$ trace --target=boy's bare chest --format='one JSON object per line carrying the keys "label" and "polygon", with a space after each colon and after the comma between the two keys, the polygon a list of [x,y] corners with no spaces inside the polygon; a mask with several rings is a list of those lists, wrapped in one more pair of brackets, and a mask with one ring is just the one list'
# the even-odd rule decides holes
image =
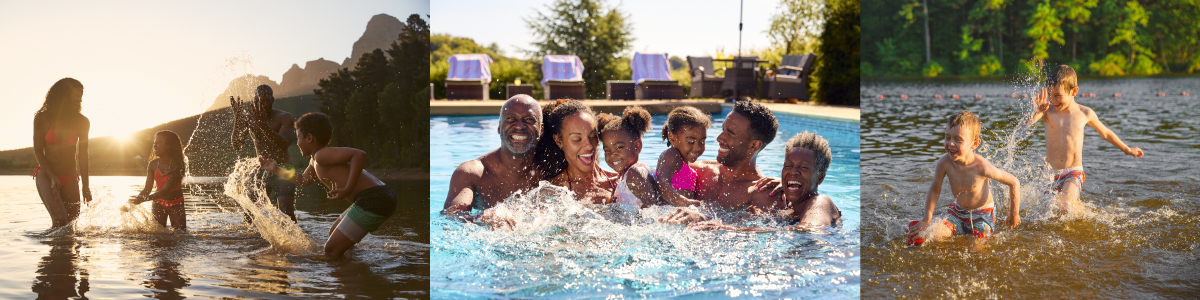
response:
{"label": "boy's bare chest", "polygon": [[988,188],[988,179],[984,177],[980,168],[973,166],[967,166],[965,167],[952,167],[948,168],[946,177],[950,184],[951,190],[957,195],[964,193],[968,193],[975,194]]}

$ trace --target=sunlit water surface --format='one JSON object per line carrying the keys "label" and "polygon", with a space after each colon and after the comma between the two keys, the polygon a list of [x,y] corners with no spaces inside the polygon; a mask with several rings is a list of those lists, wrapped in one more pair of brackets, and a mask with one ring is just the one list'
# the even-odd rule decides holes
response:
{"label": "sunlit water surface", "polygon": [[[784,124],[777,138],[759,156],[758,167],[769,176],[780,176],[784,141],[801,130],[816,130],[832,142],[834,159],[819,192],[829,195],[841,209],[846,220],[841,226],[818,232],[785,232],[757,234],[691,231],[682,226],[659,223],[653,220],[670,212],[671,207],[652,207],[641,210],[639,216],[616,212],[612,206],[580,205],[564,189],[547,186],[509,200],[504,205],[512,207],[521,223],[513,230],[492,231],[480,225],[459,223],[440,216],[451,175],[457,165],[499,147],[496,116],[460,117],[435,117],[431,119],[431,156],[430,209],[432,244],[431,286],[433,298],[550,297],[584,298],[614,296],[637,297],[686,296],[700,298],[760,297],[851,298],[859,296],[859,181],[857,124],[840,126],[829,122],[807,128]],[[640,160],[653,166],[666,145],[655,134],[645,135]],[[701,159],[715,159],[717,137],[725,113],[713,116],[714,126],[708,132],[706,150]],[[722,214],[722,218],[734,223],[777,226],[776,220],[751,218],[737,214]],[[653,119],[653,128],[660,128],[667,119],[660,114]]]}
{"label": "sunlit water surface", "polygon": [[[226,178],[188,178],[185,186],[188,233],[171,232],[155,224],[149,215],[151,201],[129,208],[126,201],[141,190],[145,177],[109,176],[91,176],[91,187],[95,200],[85,208],[73,229],[47,230],[52,224],[29,176],[0,176],[0,198],[6,202],[0,210],[0,241],[5,249],[0,254],[0,299],[63,299],[67,298],[128,299],[151,297],[163,299],[200,298],[336,298],[359,296],[375,298],[428,297],[428,270],[427,219],[416,211],[399,206],[395,216],[373,234],[369,235],[340,261],[330,262],[323,259],[320,249],[328,235],[328,227],[350,203],[324,199],[324,191],[313,186],[298,193],[297,214],[300,221],[294,232],[287,232],[287,226],[258,221],[253,226],[244,221],[244,208],[223,191]],[[424,192],[424,182],[402,182],[389,182],[398,195]],[[259,217],[276,212],[257,209]]]}
{"label": "sunlit water surface", "polygon": [[[1032,111],[1032,105],[1021,94],[1033,94],[1031,79],[1002,82],[916,82],[864,81],[863,96],[886,95],[886,99],[864,98],[862,109],[863,251],[863,298],[1101,298],[1194,297],[1200,293],[1200,206],[1196,201],[1200,193],[1200,170],[1194,164],[1200,157],[1200,100],[1195,95],[1200,89],[1200,79],[1166,79],[1082,80],[1080,93],[1096,93],[1098,98],[1075,98],[1078,103],[1093,108],[1101,120],[1128,145],[1143,148],[1145,156],[1139,159],[1128,156],[1098,136],[1092,128],[1086,129],[1083,158],[1086,176],[1081,199],[1088,208],[1084,212],[1059,217],[1045,206],[1051,177],[1046,175],[1044,127],[1039,123],[1032,130],[1019,124],[1018,120]],[[1015,230],[1001,229],[981,247],[972,247],[965,237],[914,248],[904,247],[904,231],[908,221],[921,219],[936,160],[944,153],[943,139],[945,118],[964,108],[981,116],[983,143],[978,152],[997,166],[1020,178],[1022,185],[1021,225]],[[1007,187],[992,182],[998,226],[1008,212]],[[944,185],[936,216],[952,201],[948,185]],[[949,99],[952,94],[962,94],[962,100]],[[1180,96],[1180,91],[1190,91],[1191,97]],[[900,94],[909,94],[909,100],[900,100]]]}

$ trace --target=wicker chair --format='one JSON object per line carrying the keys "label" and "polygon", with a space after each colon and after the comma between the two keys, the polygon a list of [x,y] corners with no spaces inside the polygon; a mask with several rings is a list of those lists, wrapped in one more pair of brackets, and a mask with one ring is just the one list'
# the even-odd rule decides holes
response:
{"label": "wicker chair", "polygon": [[807,93],[810,79],[808,77],[812,71],[812,66],[815,61],[816,56],[812,53],[803,55],[784,55],[779,68],[772,70],[774,74],[764,77],[763,81],[762,98],[771,99],[797,99],[805,101],[809,100]]}
{"label": "wicker chair", "polygon": [[739,97],[757,96],[758,83],[757,56],[740,56],[735,58],[737,60],[746,60],[737,62],[734,68],[727,68],[725,71],[725,76],[720,89],[722,97]]}
{"label": "wicker chair", "polygon": [[690,93],[690,97],[697,98],[713,98],[719,96],[721,86],[725,78],[715,76],[715,71],[713,64],[712,57],[696,57],[688,56],[687,59],[689,65],[692,83]]}

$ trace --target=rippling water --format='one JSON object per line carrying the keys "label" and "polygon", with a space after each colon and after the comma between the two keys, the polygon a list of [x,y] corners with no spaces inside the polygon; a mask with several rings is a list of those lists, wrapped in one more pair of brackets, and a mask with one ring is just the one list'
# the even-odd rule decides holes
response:
{"label": "rippling water", "polygon": [[[431,123],[431,153],[430,209],[432,245],[431,285],[433,298],[543,297],[547,296],[580,298],[613,296],[642,297],[690,296],[699,297],[761,297],[850,298],[859,296],[859,200],[858,137],[856,133],[818,132],[830,139],[835,157],[819,191],[829,195],[844,213],[844,224],[824,232],[785,232],[758,234],[689,231],[682,226],[662,224],[652,220],[674,209],[669,207],[644,208],[637,216],[620,213],[611,206],[582,205],[572,200],[561,187],[545,187],[505,202],[522,224],[512,231],[493,231],[478,225],[460,223],[443,218],[439,212],[445,199],[450,176],[459,163],[477,157],[499,146],[496,117],[434,117]],[[759,156],[759,168],[769,176],[780,176],[784,141],[802,128],[780,126],[781,133]],[[647,134],[640,160],[652,165],[666,146],[661,139]],[[716,141],[724,114],[718,114],[708,134],[708,143],[702,159],[715,159]],[[722,217],[735,222],[774,226],[773,221],[730,214]],[[660,128],[667,118],[654,115],[653,128]]]}
{"label": "rippling water", "polygon": [[[1098,136],[1093,129],[1086,129],[1083,158],[1087,178],[1080,199],[1089,207],[1086,213],[1058,217],[1046,210],[1043,195],[1051,181],[1046,172],[1044,127],[1039,123],[1031,130],[1017,121],[1033,110],[1029,100],[1021,95],[1034,92],[1026,82],[864,81],[863,95],[885,95],[885,99],[865,98],[862,105],[863,255],[863,298],[977,298],[982,297],[1095,298],[1195,297],[1200,291],[1200,215],[1200,170],[1193,163],[1200,158],[1200,100],[1195,95],[1200,89],[1200,78],[1081,80],[1080,93],[1097,93],[1097,98],[1075,98],[1078,103],[1093,108],[1101,120],[1128,145],[1142,148],[1147,155],[1139,159],[1128,156]],[[908,221],[921,218],[936,159],[943,154],[944,118],[964,108],[979,115],[983,124],[983,144],[978,152],[1022,181],[1022,224],[1016,230],[998,229],[995,236],[979,248],[969,246],[965,238],[913,248],[904,247],[903,233]],[[1007,213],[1006,186],[994,184],[998,226]],[[942,214],[952,198],[946,185],[935,214]],[[960,100],[950,99],[952,94],[964,95]],[[1193,96],[1180,96],[1181,91],[1189,91]]]}
{"label": "rippling water", "polygon": [[[255,298],[428,297],[428,253],[427,218],[417,210],[401,205],[394,216],[338,262],[323,261],[322,256],[273,247],[256,228],[244,223],[242,210],[236,202],[223,194],[221,187],[225,178],[189,178],[185,186],[188,233],[170,233],[148,220],[149,201],[126,211],[119,209],[143,187],[144,177],[93,176],[91,185],[95,200],[79,219],[74,231],[48,231],[51,222],[29,176],[0,176],[0,198],[6,201],[0,211],[0,240],[6,249],[0,255],[0,299],[61,299],[73,297],[100,299],[129,299],[152,297],[164,299],[199,298]],[[321,245],[328,236],[328,227],[350,203],[324,200],[324,190],[310,186],[298,194],[297,211],[300,230]],[[389,182],[398,195],[423,194],[425,181],[413,182]],[[412,204],[423,209],[419,199]]]}

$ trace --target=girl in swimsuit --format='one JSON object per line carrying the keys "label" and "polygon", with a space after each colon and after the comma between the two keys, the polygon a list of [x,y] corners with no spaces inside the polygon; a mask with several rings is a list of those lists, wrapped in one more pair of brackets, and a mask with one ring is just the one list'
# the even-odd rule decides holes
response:
{"label": "girl in swimsuit", "polygon": [[[186,167],[180,138],[173,131],[161,131],[156,133],[150,162],[147,168],[145,187],[136,198],[134,202],[154,201],[152,210],[155,221],[166,228],[169,217],[172,228],[179,230],[186,230],[186,216],[183,204],[184,199],[181,184]],[[158,191],[150,193],[152,184]]]}
{"label": "girl in swimsuit", "polygon": [[82,183],[82,199],[89,202],[92,197],[89,187],[88,166],[88,136],[90,121],[80,113],[83,90],[82,84],[73,78],[63,78],[55,83],[48,92],[44,104],[34,116],[34,151],[38,166],[32,173],[40,196],[51,218],[53,227],[60,227],[68,224],[79,216],[81,198],[80,179]]}
{"label": "girl in swimsuit", "polygon": [[704,151],[706,139],[706,131],[711,125],[710,117],[694,107],[688,106],[682,106],[674,109],[669,113],[667,124],[663,126],[662,137],[670,147],[660,155],[656,171],[657,185],[663,199],[674,206],[681,206],[698,205],[700,201],[694,200],[696,188],[697,174],[692,166]]}
{"label": "girl in swimsuit", "polygon": [[611,195],[615,189],[615,181],[616,173],[608,172],[595,165],[596,151],[599,140],[594,112],[580,101],[560,101],[543,106],[543,132],[546,137],[539,140],[535,161],[547,180],[556,185],[566,187],[573,192],[582,203],[605,204],[612,203]]}
{"label": "girl in swimsuit", "polygon": [[642,208],[658,203],[660,198],[655,177],[655,169],[639,161],[639,156],[642,149],[641,135],[650,130],[651,115],[643,108],[636,106],[626,107],[621,118],[611,114],[599,114],[598,119],[598,126],[607,164],[619,175],[614,192],[612,197],[623,211],[635,212]]}

